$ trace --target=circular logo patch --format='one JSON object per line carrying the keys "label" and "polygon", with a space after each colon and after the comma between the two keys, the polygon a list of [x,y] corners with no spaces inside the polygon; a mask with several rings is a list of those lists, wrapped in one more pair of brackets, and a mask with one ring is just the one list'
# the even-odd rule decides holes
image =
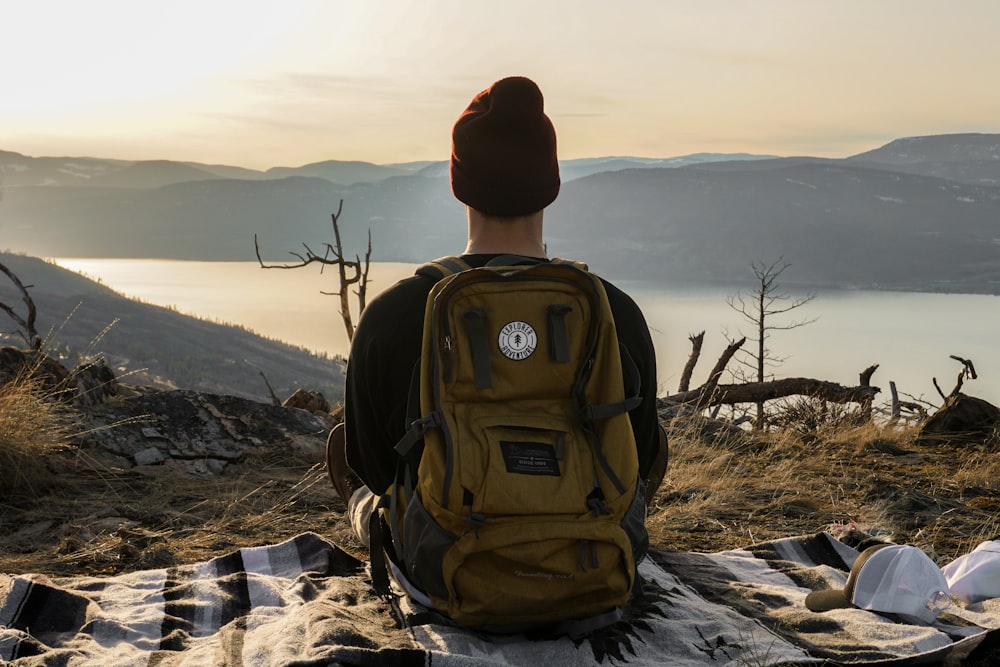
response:
{"label": "circular logo patch", "polygon": [[522,321],[513,321],[504,326],[501,330],[498,337],[498,344],[501,352],[508,358],[512,360],[524,360],[534,352],[537,345],[537,335],[532,326]]}

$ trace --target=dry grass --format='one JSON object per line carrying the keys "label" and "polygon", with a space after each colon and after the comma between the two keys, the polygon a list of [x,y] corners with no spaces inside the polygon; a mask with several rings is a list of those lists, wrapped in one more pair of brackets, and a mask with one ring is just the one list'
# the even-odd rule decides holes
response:
{"label": "dry grass", "polygon": [[0,386],[0,498],[16,495],[35,496],[52,484],[52,476],[45,464],[48,455],[65,447],[71,434],[71,416],[68,407],[49,391],[40,379],[29,371],[21,374]]}
{"label": "dry grass", "polygon": [[202,561],[244,547],[274,543],[308,530],[327,536],[357,554],[361,551],[342,518],[343,508],[332,491],[324,469],[295,460],[247,461],[244,472],[238,476],[197,479],[170,472],[150,478],[128,471],[100,469],[81,456],[63,455],[53,462],[61,469],[65,480],[56,492],[37,498],[35,503],[12,503],[0,506],[0,534],[4,534],[0,555],[0,572],[88,573],[98,575]]}
{"label": "dry grass", "polygon": [[[941,564],[1000,534],[1000,460],[989,446],[916,446],[913,429],[855,425],[849,421],[830,427],[820,424],[806,432],[792,427],[761,435],[729,428],[701,418],[687,417],[670,424],[670,460],[667,477],[650,509],[649,525],[653,546],[659,548],[709,552],[739,547],[771,539],[853,527],[922,547]],[[150,478],[131,470],[102,468],[85,450],[55,448],[43,457],[36,448],[29,464],[57,471],[58,485],[42,485],[35,472],[32,498],[20,494],[0,501],[0,572],[22,572],[106,574],[201,561],[239,548],[277,542],[304,531],[315,531],[364,558],[323,469],[287,455],[245,462],[238,476],[199,479],[165,474]],[[21,443],[41,441],[21,437]]]}
{"label": "dry grass", "polygon": [[710,423],[695,417],[671,423],[669,475],[654,502],[649,522],[652,541],[660,547],[698,551],[716,551],[787,536],[853,527],[919,546],[942,562],[974,548],[980,541],[1000,537],[1000,460],[987,445],[940,445],[929,447],[915,444],[916,429],[844,422],[803,432],[792,427],[765,434],[710,429]]}

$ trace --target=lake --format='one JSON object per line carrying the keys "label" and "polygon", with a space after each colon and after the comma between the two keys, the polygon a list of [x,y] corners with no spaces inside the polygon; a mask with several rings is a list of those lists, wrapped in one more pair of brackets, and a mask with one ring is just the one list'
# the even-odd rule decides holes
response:
{"label": "lake", "polygon": [[[860,372],[871,364],[880,364],[871,383],[884,389],[877,402],[889,399],[889,382],[894,380],[901,393],[941,403],[931,379],[935,378],[946,393],[952,389],[961,366],[948,355],[972,359],[980,378],[965,383],[964,391],[1000,405],[1000,298],[986,295],[957,295],[861,291],[818,291],[815,299],[799,309],[773,318],[776,326],[814,317],[819,320],[798,329],[771,332],[770,349],[785,362],[771,370],[776,377],[810,377],[855,386]],[[131,297],[210,320],[242,325],[258,333],[316,351],[347,356],[348,342],[338,310],[339,298],[320,293],[337,290],[337,271],[312,266],[293,270],[263,269],[255,262],[220,262],[114,259],[55,259],[59,265],[85,275]],[[705,344],[691,384],[700,384],[731,339],[754,331],[725,301],[736,290],[719,288],[672,288],[639,282],[622,282],[618,284],[635,298],[646,315],[658,356],[659,395],[674,391],[690,351],[688,336],[705,330]],[[369,299],[401,278],[413,274],[414,264],[373,263],[369,280]],[[357,303],[352,291],[351,299],[355,322]]]}

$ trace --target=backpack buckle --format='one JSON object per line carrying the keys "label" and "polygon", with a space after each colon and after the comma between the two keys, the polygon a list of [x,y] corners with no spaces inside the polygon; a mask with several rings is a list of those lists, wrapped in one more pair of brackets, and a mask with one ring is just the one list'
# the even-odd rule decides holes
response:
{"label": "backpack buckle", "polygon": [[427,415],[413,421],[401,440],[396,444],[395,449],[401,458],[405,458],[409,453],[417,442],[421,441],[425,433],[432,428],[440,427],[442,424],[442,419],[439,411],[433,411]]}
{"label": "backpack buckle", "polygon": [[434,411],[421,418],[414,420],[409,427],[419,436],[423,436],[426,432],[432,428],[439,427],[442,423],[440,414],[438,411]]}

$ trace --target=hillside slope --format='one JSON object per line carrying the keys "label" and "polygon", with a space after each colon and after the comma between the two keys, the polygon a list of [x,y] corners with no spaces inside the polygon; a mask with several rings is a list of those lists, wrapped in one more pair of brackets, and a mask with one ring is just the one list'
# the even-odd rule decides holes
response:
{"label": "hillside slope", "polygon": [[[104,286],[62,268],[32,257],[0,253],[0,261],[15,273],[27,287],[38,311],[37,331],[46,339],[46,349],[54,356],[62,356],[71,367],[83,356],[103,356],[122,382],[218,393],[269,402],[268,382],[280,399],[285,399],[297,388],[320,391],[331,403],[343,398],[344,360],[319,357],[306,350],[264,338],[243,328],[197,319],[172,310],[129,299]],[[5,276],[0,275],[0,300],[22,315],[26,312],[18,291]],[[0,332],[13,330],[13,322],[0,312]],[[0,335],[0,344],[24,345],[22,339]]]}

